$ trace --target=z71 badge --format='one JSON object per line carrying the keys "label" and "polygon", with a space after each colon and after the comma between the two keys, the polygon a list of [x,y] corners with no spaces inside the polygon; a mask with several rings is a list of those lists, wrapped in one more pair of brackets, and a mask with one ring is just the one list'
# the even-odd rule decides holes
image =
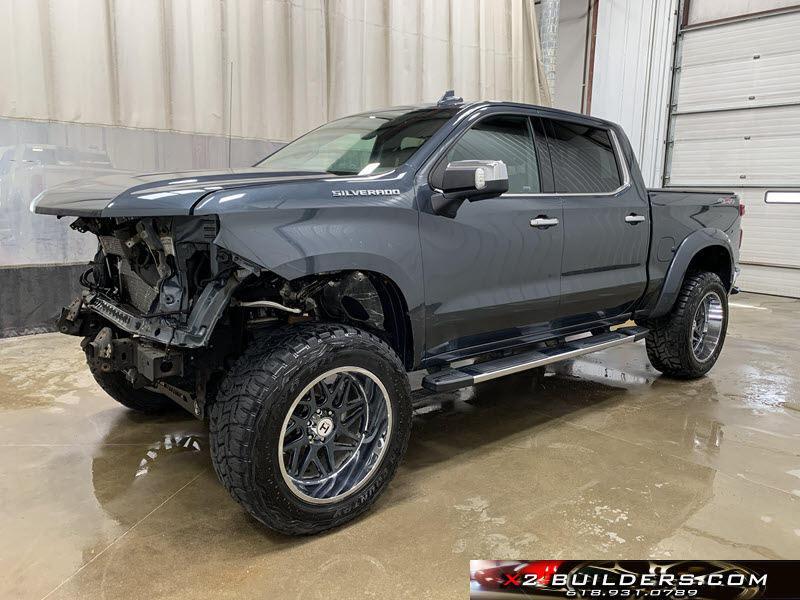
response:
{"label": "z71 badge", "polygon": [[354,196],[392,196],[401,194],[399,189],[362,189],[360,190],[333,190],[331,194],[335,197]]}

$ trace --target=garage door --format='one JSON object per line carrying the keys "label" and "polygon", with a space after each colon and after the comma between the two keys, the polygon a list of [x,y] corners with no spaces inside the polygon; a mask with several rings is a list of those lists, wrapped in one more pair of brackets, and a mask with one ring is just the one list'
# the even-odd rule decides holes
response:
{"label": "garage door", "polygon": [[[800,31],[800,9],[779,14],[745,18],[730,22],[687,27],[679,34],[676,49],[676,65],[665,176],[666,186],[733,189],[747,206],[741,255],[742,275],[739,285],[746,291],[800,297],[800,194],[784,193],[800,191]],[[767,190],[781,192],[767,197]]]}

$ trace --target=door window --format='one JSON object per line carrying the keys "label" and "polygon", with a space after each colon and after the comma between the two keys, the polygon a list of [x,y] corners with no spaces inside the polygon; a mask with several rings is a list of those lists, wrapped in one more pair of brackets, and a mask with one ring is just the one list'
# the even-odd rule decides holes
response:
{"label": "door window", "polygon": [[621,187],[621,177],[610,134],[606,130],[573,123],[553,120],[550,137],[550,142],[553,149],[553,164],[556,192],[563,193],[609,193]]}
{"label": "door window", "polygon": [[465,160],[501,160],[506,164],[509,178],[509,193],[537,193],[541,191],[539,172],[532,136],[527,117],[519,115],[499,115],[483,119],[463,135],[449,151],[446,159],[448,163]]}

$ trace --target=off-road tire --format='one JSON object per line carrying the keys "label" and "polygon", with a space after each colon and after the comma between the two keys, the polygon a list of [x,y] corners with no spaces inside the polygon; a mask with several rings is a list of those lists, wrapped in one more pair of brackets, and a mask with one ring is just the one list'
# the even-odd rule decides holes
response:
{"label": "off-road tire", "polygon": [[[648,332],[645,339],[648,357],[653,367],[665,375],[679,379],[695,379],[703,376],[713,367],[718,358],[723,346],[726,334],[728,319],[728,304],[727,291],[718,275],[708,272],[690,272],[686,277],[674,306],[667,315],[647,322]],[[692,348],[692,328],[694,316],[700,303],[709,292],[715,292],[721,301],[724,314],[721,334],[714,351],[709,358],[702,362],[697,360]]]}
{"label": "off-road tire", "polygon": [[176,411],[180,408],[178,404],[164,395],[142,388],[134,388],[128,383],[124,374],[120,372],[105,372],[97,367],[93,367],[90,363],[90,369],[98,385],[112,398],[127,408],[144,414],[158,414]]}
{"label": "off-road tire", "polygon": [[[233,498],[258,520],[275,530],[290,535],[313,534],[338,526],[353,519],[368,509],[384,490],[394,475],[407,448],[411,426],[410,389],[406,372],[396,353],[384,342],[370,333],[340,324],[303,323],[284,327],[275,333],[252,343],[230,371],[209,410],[211,459],[218,477]],[[278,445],[285,418],[301,390],[321,374],[341,366],[360,367],[377,376],[386,389],[392,412],[389,442],[378,463],[361,486],[350,495],[331,503],[319,504],[308,502],[294,493],[284,479],[281,471]]]}

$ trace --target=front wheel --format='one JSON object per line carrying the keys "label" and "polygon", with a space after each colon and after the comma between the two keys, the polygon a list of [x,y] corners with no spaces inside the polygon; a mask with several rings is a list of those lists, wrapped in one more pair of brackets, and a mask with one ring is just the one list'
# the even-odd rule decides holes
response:
{"label": "front wheel", "polygon": [[695,272],[687,275],[677,300],[670,313],[647,324],[649,330],[646,339],[647,352],[651,363],[658,370],[669,376],[681,379],[696,379],[707,373],[717,361],[725,339],[728,319],[728,303],[727,294],[721,280],[716,274],[708,272]]}
{"label": "front wheel", "polygon": [[404,367],[390,347],[375,336],[355,328],[334,324],[297,324],[253,344],[239,360],[223,384],[216,402],[209,408],[211,457],[219,478],[233,497],[252,515],[273,529],[288,534],[311,534],[346,523],[366,510],[381,494],[393,476],[405,452],[410,434],[411,418],[410,390]]}

